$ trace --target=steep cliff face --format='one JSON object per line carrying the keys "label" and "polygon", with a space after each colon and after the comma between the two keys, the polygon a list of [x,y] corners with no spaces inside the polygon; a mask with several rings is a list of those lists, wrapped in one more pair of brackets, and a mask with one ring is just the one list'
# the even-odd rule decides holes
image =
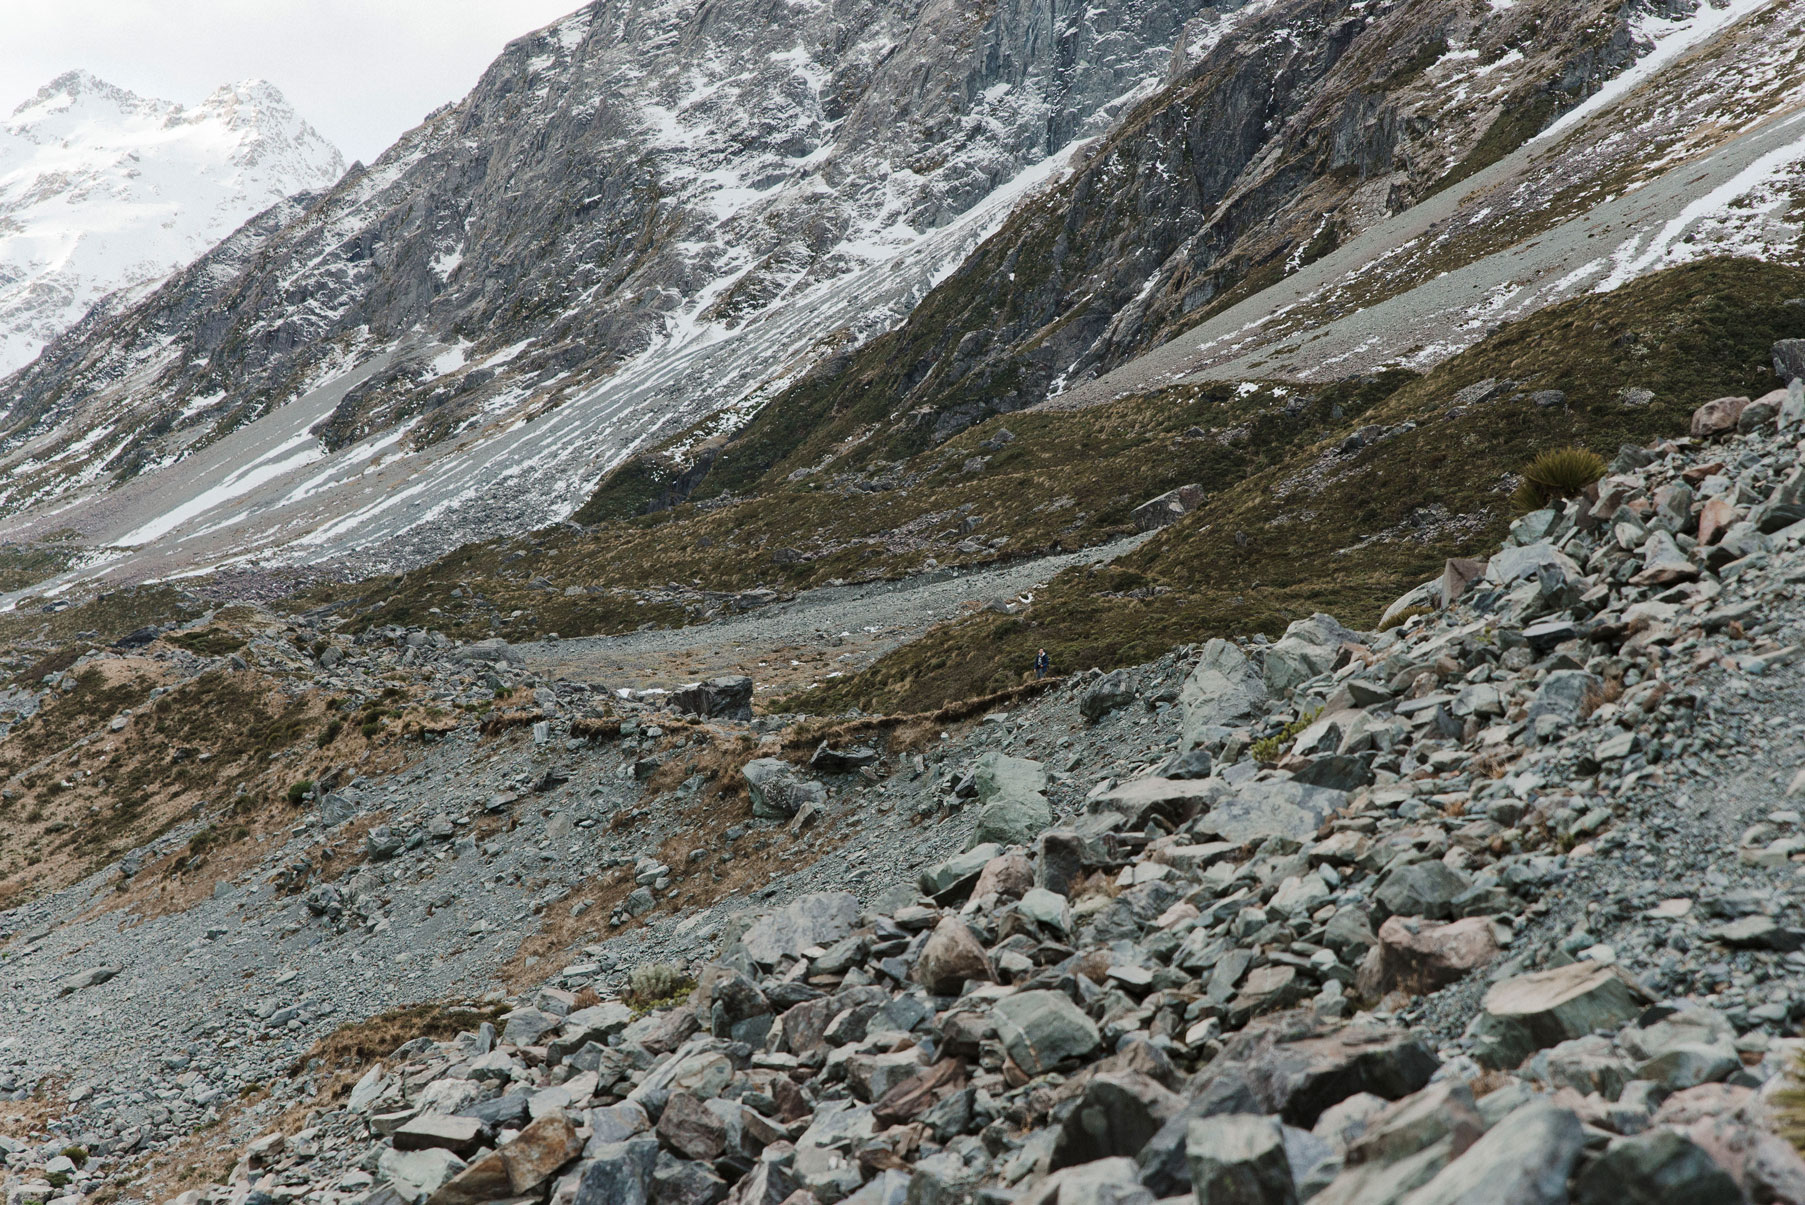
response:
{"label": "steep cliff face", "polygon": [[1633,24],[1651,15],[1642,5],[1556,0],[1482,8],[1425,0],[1378,6],[1325,0],[1288,0],[1244,8],[1196,46],[1180,49],[1186,65],[1163,89],[1133,110],[1062,184],[1017,212],[893,332],[773,406],[724,452],[713,489],[743,489],[773,466],[795,472],[854,430],[866,431],[857,456],[896,454],[941,441],[987,416],[1029,406],[1125,361],[1210,314],[1333,250],[1338,244],[1503,156],[1592,93],[1648,49]]}
{"label": "steep cliff face", "polygon": [[192,108],[139,96],[82,72],[73,70],[48,83],[0,125],[0,375],[9,374],[32,360],[47,342],[79,321],[97,301],[118,289],[138,291],[188,263],[251,216],[293,193],[327,187],[344,172],[340,153],[300,117],[276,88],[260,80],[227,85]]}
{"label": "steep cliff face", "polygon": [[[356,367],[360,378],[315,430],[330,451],[407,422],[410,448],[483,435],[596,391],[630,390],[634,421],[588,450],[583,463],[787,380],[829,347],[862,340],[894,323],[986,230],[968,216],[1001,189],[1041,178],[1074,140],[1105,130],[1123,106],[1158,86],[1186,29],[1207,29],[1215,12],[1196,0],[1143,0],[1107,8],[1034,0],[974,5],[916,0],[835,0],[827,5],[603,0],[509,46],[466,99],[434,114],[374,164],[354,170],[303,212],[266,216],[139,306],[76,331],[0,388],[13,473],[0,501],[11,507],[66,490],[71,482],[157,469]],[[795,310],[784,339],[743,339],[750,323]],[[70,432],[101,433],[72,458],[63,450]],[[683,358],[711,348],[706,369]]]}

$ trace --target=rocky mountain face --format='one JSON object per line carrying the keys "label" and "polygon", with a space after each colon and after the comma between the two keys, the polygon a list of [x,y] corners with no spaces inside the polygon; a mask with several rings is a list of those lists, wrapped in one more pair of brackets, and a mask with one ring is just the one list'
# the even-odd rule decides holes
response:
{"label": "rocky mountain face", "polygon": [[[48,533],[33,506],[83,495],[53,521],[95,545],[142,550],[93,562],[127,581],[258,556],[386,571],[577,511],[598,481],[634,451],[660,449],[657,498],[744,493],[779,462],[787,475],[846,452],[865,460],[923,447],[993,413],[1032,405],[1134,358],[1201,318],[1299,272],[1517,152],[1537,131],[1747,9],[1542,0],[1473,12],[1437,1],[1353,7],[1289,0],[1239,8],[1154,4],[1067,12],[1054,4],[968,9],[871,4],[757,12],[676,4],[594,5],[508,48],[473,91],[316,201],[261,217],[128,313],[98,316],[5,385],[7,475],[0,494],[15,539]],[[1726,129],[1702,108],[1669,125]],[[1765,115],[1784,97],[1764,94],[1751,110]]]}
{"label": "rocky mountain face", "polygon": [[[314,430],[329,452],[406,423],[408,448],[483,439],[556,407],[611,409],[605,436],[590,435],[561,482],[534,481],[512,522],[543,521],[546,506],[578,499],[612,454],[726,406],[755,399],[835,346],[854,344],[898,320],[995,220],[981,203],[1044,179],[1074,141],[1103,131],[1125,105],[1158,86],[1185,31],[1212,27],[1218,12],[1199,3],[1146,2],[1069,11],[1055,3],[960,6],[861,2],[820,6],[693,5],[663,2],[596,3],[507,49],[465,100],[446,108],[300,212],[243,232],[135,308],[77,332],[3,387],[12,507],[98,475],[130,476],[170,462],[358,366],[363,370]],[[75,459],[46,456],[51,431],[102,432]]]}
{"label": "rocky mountain face", "polygon": [[254,215],[293,194],[323,189],[338,179],[345,166],[337,150],[305,122],[271,84],[254,80],[222,87],[192,108],[141,97],[75,70],[50,81],[0,125],[0,377],[28,364],[49,341],[77,324],[98,301],[122,290],[108,305],[117,313],[173,271],[187,265]]}
{"label": "rocky mountain face", "polygon": [[[854,459],[918,450],[988,417],[1038,404],[1136,357],[1233,302],[1253,295],[1512,152],[1651,50],[1650,31],[1695,12],[1626,4],[1523,4],[1480,11],[1434,3],[1363,6],[1293,2],[1248,8],[1183,57],[1175,79],[1127,115],[1066,180],[1017,212],[890,334],[796,390],[721,455],[719,488],[742,489],[777,462],[789,469],[818,462],[825,450],[863,427]],[[1482,230],[1508,208],[1494,203],[1472,220]],[[1362,276],[1383,280],[1390,265],[1374,265]],[[811,413],[816,425],[796,421],[797,410]],[[1635,145],[1620,134],[1605,143]]]}
{"label": "rocky mountain face", "polygon": [[[33,1113],[0,1121],[9,1198],[48,1205],[108,1197],[230,1205],[286,1196],[335,1205],[617,1205],[1298,1203],[1805,1201],[1805,1158],[1775,1128],[1795,1118],[1805,935],[1798,927],[1802,747],[1785,722],[1800,704],[1805,625],[1794,582],[1805,565],[1805,339],[1774,349],[1790,387],[1699,407],[1686,437],[1621,449],[1605,476],[1522,516],[1507,540],[1398,598],[1376,632],[1313,614],[1274,639],[1214,640],[1108,674],[1078,672],[924,717],[745,717],[746,676],[666,695],[549,673],[546,649],[391,628],[348,639],[330,616],[288,623],[243,606],[143,629],[37,676],[7,698],[10,809],[37,809],[0,855],[61,889],[0,911],[0,1017],[31,1040],[0,1047],[0,1091]],[[229,689],[287,710],[206,741],[184,722]],[[66,817],[108,816],[84,850]]]}

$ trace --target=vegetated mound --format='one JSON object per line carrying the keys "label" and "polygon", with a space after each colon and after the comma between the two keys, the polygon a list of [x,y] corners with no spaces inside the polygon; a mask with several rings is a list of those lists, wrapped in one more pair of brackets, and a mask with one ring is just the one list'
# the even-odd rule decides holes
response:
{"label": "vegetated mound", "polygon": [[944,627],[859,673],[787,701],[796,710],[918,709],[1019,681],[1039,646],[1049,649],[1056,669],[1132,664],[1178,643],[1229,633],[1276,632],[1298,617],[1323,609],[1360,624],[1372,623],[1391,599],[1438,570],[1444,558],[1496,541],[1508,521],[1516,471],[1547,447],[1577,446],[1610,456],[1623,444],[1685,434],[1692,409],[1717,395],[1761,395],[1776,385],[1769,352],[1776,339],[1805,336],[1805,270],[1725,257],[1667,270],[1612,292],[1571,300],[1504,328],[1353,418],[1339,432],[1214,495],[1199,509],[1114,565],[1062,575],[1021,614],[984,613]]}
{"label": "vegetated mound", "polygon": [[748,497],[704,505],[695,503],[601,523],[582,533],[560,525],[525,539],[471,546],[400,577],[329,587],[305,597],[308,604],[354,599],[365,608],[354,626],[420,622],[460,637],[556,632],[568,636],[688,623],[751,601],[723,596],[764,587],[784,591],[1093,546],[1137,530],[1133,510],[1150,498],[1187,484],[1220,490],[1341,429],[1413,375],[1402,370],[1320,388],[1220,383],[1191,384],[1082,411],[1016,413],[905,459],[780,479]]}

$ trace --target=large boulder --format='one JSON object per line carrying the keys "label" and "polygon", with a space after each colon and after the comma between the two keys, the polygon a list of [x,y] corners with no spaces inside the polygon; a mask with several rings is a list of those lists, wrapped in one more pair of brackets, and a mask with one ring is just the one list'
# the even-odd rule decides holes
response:
{"label": "large boulder", "polygon": [[822,1101],[803,1133],[797,1137],[793,1172],[801,1187],[825,1201],[839,1200],[859,1187],[863,1179],[857,1161],[847,1157],[847,1151],[869,1140],[874,1130],[873,1109],[850,1101]]}
{"label": "large boulder", "polygon": [[726,1150],[728,1137],[725,1122],[702,1101],[689,1092],[675,1092],[670,1095],[660,1115],[654,1132],[665,1146],[687,1159],[709,1161],[719,1159]]}
{"label": "large boulder", "polygon": [[423,1201],[464,1169],[465,1162],[450,1151],[439,1148],[411,1151],[395,1149],[381,1151],[378,1159],[377,1172],[404,1202],[414,1203]]}
{"label": "large boulder", "polygon": [[856,898],[848,892],[825,892],[801,896],[783,909],[759,918],[746,931],[741,940],[748,956],[761,965],[774,965],[787,957],[795,957],[812,946],[830,944],[849,934],[857,924],[860,911]]}
{"label": "large boulder", "polygon": [[1116,670],[1097,679],[1084,690],[1079,699],[1079,711],[1084,718],[1095,723],[1114,710],[1132,704],[1136,696],[1132,681],[1124,671]]}
{"label": "large boulder", "polygon": [[1805,339],[1787,338],[1775,342],[1770,349],[1775,374],[1780,380],[1789,382],[1794,379],[1805,378]]}
{"label": "large boulder", "polygon": [[1210,1077],[1244,1084],[1262,1111],[1277,1113],[1288,1125],[1312,1127],[1324,1110],[1358,1093],[1369,1093],[1391,1101],[1423,1089],[1439,1065],[1436,1056],[1412,1033],[1371,1022],[1356,1022],[1338,1025],[1301,1012],[1266,1017],[1230,1040],[1206,1072]]}
{"label": "large boulder", "polygon": [[1004,846],[1032,844],[1052,823],[1051,807],[1044,793],[1048,780],[1045,768],[1040,762],[1008,756],[993,750],[979,757],[972,773],[981,807],[968,849],[991,843]]}
{"label": "large boulder", "polygon": [[1232,795],[1217,801],[1196,824],[1197,831],[1239,844],[1253,844],[1272,836],[1282,836],[1301,841],[1312,838],[1330,815],[1347,804],[1347,792],[1281,779],[1251,781],[1236,788]]}
{"label": "large boulder", "polygon": [[[1024,1194],[1014,1198],[1015,1205],[1154,1205],[1154,1196],[1136,1181],[1137,1166],[1131,1159],[1115,1157],[1063,1168],[1042,1179]],[[949,1199],[912,1190],[908,1196],[908,1205],[924,1205],[929,1202],[972,1200],[968,1193]],[[849,1199],[848,1205],[866,1205],[865,1202]]]}
{"label": "large boulder", "polygon": [[744,675],[729,675],[686,686],[674,692],[669,698],[675,710],[700,717],[750,721],[752,716],[753,679]]}
{"label": "large boulder", "polygon": [[1374,898],[1385,914],[1446,919],[1453,916],[1453,902],[1471,887],[1470,877],[1439,860],[1430,859],[1405,865],[1388,874],[1375,892]]}
{"label": "large boulder", "polygon": [[1013,795],[1042,794],[1048,785],[1047,771],[1042,763],[1029,759],[1012,757],[994,750],[979,756],[973,767],[973,780],[978,800],[982,803]]}
{"label": "large boulder", "polygon": [[1003,852],[1003,846],[994,842],[976,845],[953,857],[932,865],[921,872],[918,879],[918,885],[921,891],[942,903],[950,903],[962,898],[969,893],[988,864]]}
{"label": "large boulder", "polygon": [[1720,397],[1699,406],[1692,415],[1690,429],[1691,437],[1703,439],[1734,432],[1742,412],[1750,403],[1750,397]]}
{"label": "large boulder", "polygon": [[1220,639],[1212,639],[1206,643],[1200,660],[1186,680],[1180,693],[1183,744],[1188,748],[1204,743],[1216,730],[1245,724],[1259,714],[1267,698],[1267,689],[1259,671],[1236,644]]}
{"label": "large boulder", "polygon": [[1183,779],[1151,776],[1131,779],[1106,791],[1094,801],[1097,806],[1121,813],[1127,820],[1127,827],[1136,830],[1144,828],[1149,819],[1156,816],[1173,827],[1184,824],[1230,793],[1223,781],[1206,777]]}
{"label": "large boulder", "polygon": [[1267,691],[1277,694],[1331,669],[1340,655],[1344,645],[1359,642],[1360,637],[1327,614],[1317,613],[1288,625],[1284,635],[1265,651],[1263,679]]}
{"label": "large boulder", "polygon": [[1567,724],[1576,723],[1601,696],[1602,682],[1595,676],[1582,670],[1567,670],[1551,671],[1531,698],[1526,717],[1532,721],[1543,715],[1550,715]]}
{"label": "large boulder", "polygon": [[1739,1205],[1747,1199],[1738,1183],[1690,1138],[1662,1126],[1635,1136],[1617,1139],[1575,1179],[1572,1205]]}
{"label": "large boulder", "polygon": [[1650,533],[1642,547],[1643,568],[1630,578],[1631,585],[1666,585],[1697,580],[1701,575],[1701,570],[1667,532],[1658,529]]}
{"label": "large boulder", "polygon": [[1186,1149],[1196,1201],[1212,1205],[1296,1205],[1298,1198],[1280,1122],[1259,1114],[1229,1114],[1190,1122]]}
{"label": "large boulder", "polygon": [[823,739],[810,759],[810,768],[825,774],[849,774],[877,763],[881,759],[878,751],[870,746],[862,745],[839,748],[832,747]]}
{"label": "large boulder", "polygon": [[1377,945],[1372,947],[1360,969],[1357,985],[1362,995],[1381,996],[1397,990],[1420,996],[1455,982],[1496,957],[1500,951],[1490,918],[1470,917],[1446,923],[1394,914],[1379,927]]}
{"label": "large boulder", "polygon": [[741,769],[751,799],[753,816],[763,819],[787,819],[792,817],[807,803],[825,803],[826,791],[822,784],[800,777],[790,763],[778,758],[759,758],[749,762]]}
{"label": "large boulder", "polygon": [[1585,1143],[1584,1130],[1577,1116],[1570,1111],[1536,1099],[1514,1110],[1430,1181],[1404,1199],[1408,1205],[1566,1205],[1568,1179]]}
{"label": "large boulder", "polygon": [[1050,990],[1032,990],[1014,994],[998,1002],[993,1010],[997,1031],[1010,1058],[1030,1076],[1040,1075],[1069,1061],[1089,1055],[1097,1049],[1101,1041],[1100,1032],[1094,1022],[1063,993]]}
{"label": "large boulder", "polygon": [[1614,1029],[1638,1015],[1651,1000],[1645,991],[1619,967],[1583,961],[1561,967],[1522,975],[1496,983],[1486,994],[1481,1011],[1468,1031],[1476,1038],[1474,1057],[1485,1067],[1511,1069],[1535,1051],[1603,1029]]}
{"label": "large boulder", "polygon": [[963,921],[954,916],[944,916],[922,949],[915,967],[915,978],[933,995],[957,995],[967,980],[991,981],[996,977],[983,946]]}
{"label": "large boulder", "polygon": [[1082,1097],[1063,1122],[1053,1148],[1050,1166],[1055,1169],[1112,1157],[1134,1157],[1161,1128],[1181,1110],[1185,1101],[1148,1076],[1134,1071],[1099,1073],[1086,1084]]}
{"label": "large boulder", "polygon": [[1439,1143],[1448,1142],[1451,1156],[1466,1151],[1486,1130],[1469,1085],[1464,1080],[1450,1079],[1433,1083],[1420,1091],[1397,1102],[1365,1121],[1363,1130],[1347,1144],[1346,1162],[1351,1165],[1366,1163],[1396,1163]]}

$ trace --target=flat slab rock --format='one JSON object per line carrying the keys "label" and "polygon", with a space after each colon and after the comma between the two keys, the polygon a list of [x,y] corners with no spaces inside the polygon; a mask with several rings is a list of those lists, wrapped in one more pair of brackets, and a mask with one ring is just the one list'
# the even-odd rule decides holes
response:
{"label": "flat slab rock", "polygon": [[860,909],[856,898],[847,891],[806,894],[785,907],[756,920],[741,938],[747,954],[761,965],[774,965],[786,957],[793,957],[815,945],[828,945],[847,935],[857,924]]}
{"label": "flat slab rock", "polygon": [[1520,975],[1494,985],[1487,993],[1472,1032],[1477,1039],[1474,1056],[1483,1066],[1512,1069],[1537,1050],[1604,1029],[1615,1028],[1637,1016],[1653,999],[1639,984],[1618,966],[1582,961],[1562,967]]}
{"label": "flat slab rock", "polygon": [[461,1154],[473,1151],[481,1141],[484,1127],[483,1122],[475,1117],[425,1112],[395,1130],[392,1139],[396,1150],[411,1151],[439,1149]]}

